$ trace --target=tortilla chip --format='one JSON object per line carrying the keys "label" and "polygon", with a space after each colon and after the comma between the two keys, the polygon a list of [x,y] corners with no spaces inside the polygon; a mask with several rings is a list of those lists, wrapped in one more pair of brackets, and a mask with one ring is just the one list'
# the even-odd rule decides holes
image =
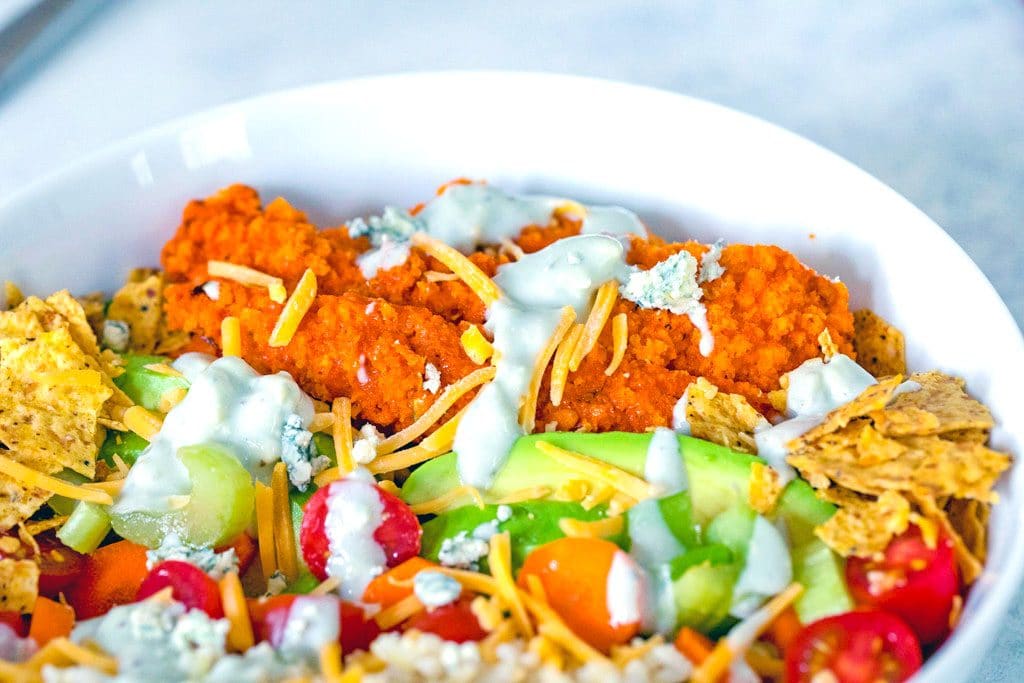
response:
{"label": "tortilla chip", "polygon": [[902,333],[868,308],[854,312],[854,333],[853,344],[858,363],[874,376],[880,378],[899,374],[906,375],[905,341]]}
{"label": "tortilla chip", "polygon": [[969,585],[975,582],[981,574],[983,569],[982,562],[972,552],[959,532],[952,524],[933,496],[921,492],[912,494],[913,501],[920,507],[923,514],[937,524],[951,541],[953,545],[954,555],[960,570],[961,578],[965,585]]}
{"label": "tortilla chip", "polygon": [[812,443],[824,436],[846,427],[851,421],[883,408],[889,403],[902,380],[902,376],[897,375],[880,380],[877,384],[870,385],[858,396],[851,401],[828,414],[823,422],[789,444],[790,449],[796,451],[807,447]]}
{"label": "tortilla chip", "polygon": [[769,392],[767,395],[768,402],[778,413],[783,414],[785,413],[787,406],[787,393],[786,389],[779,389]]}
{"label": "tortilla chip", "polygon": [[104,293],[100,292],[95,292],[75,298],[82,308],[87,320],[97,339],[101,337],[106,305]]}
{"label": "tortilla chip", "polygon": [[906,447],[896,441],[886,438],[871,426],[864,426],[858,435],[857,446],[858,464],[864,467],[869,467],[886,462],[894,461],[905,453]]}
{"label": "tortilla chip", "polygon": [[38,596],[38,584],[40,572],[39,566],[34,560],[17,560],[6,558],[0,560],[0,611],[9,611],[21,613],[31,612]]}
{"label": "tortilla chip", "polygon": [[132,351],[143,353],[153,353],[158,343],[162,311],[163,289],[163,278],[155,273],[138,281],[142,273],[135,273],[129,280],[113,297],[107,312],[108,319],[121,321],[129,325],[131,337],[130,346]]}
{"label": "tortilla chip", "polygon": [[23,302],[25,298],[24,295],[18,286],[14,283],[10,281],[4,281],[4,293],[5,305],[8,310],[15,308]]}
{"label": "tortilla chip", "polygon": [[754,462],[751,467],[751,473],[748,500],[751,507],[760,514],[765,515],[769,514],[773,511],[784,488],[780,480],[779,474],[776,470],[761,462]]}
{"label": "tortilla chip", "polygon": [[988,432],[995,424],[989,409],[966,394],[964,380],[935,371],[913,374],[909,380],[920,385],[920,389],[901,393],[883,410],[878,410],[870,415],[879,431],[889,436],[941,434],[947,432],[970,430]]}
{"label": "tortilla chip", "polygon": [[984,563],[987,556],[987,526],[991,509],[990,505],[976,500],[967,500],[954,498],[944,507],[950,523],[963,540],[965,547],[979,562]]}
{"label": "tortilla chip", "polygon": [[755,429],[766,422],[765,418],[740,395],[721,392],[705,378],[698,378],[687,390],[688,402],[686,412],[687,419],[692,435],[746,453],[756,453],[756,448],[753,436]]}
{"label": "tortilla chip", "polygon": [[887,491],[875,499],[849,495],[843,497],[843,504],[829,520],[815,529],[815,534],[832,549],[842,556],[870,557],[885,550],[892,538],[906,530],[909,522],[910,505],[906,498],[893,491]]}
{"label": "tortilla chip", "polygon": [[827,362],[840,353],[839,347],[835,344],[827,327],[819,334],[817,339],[821,349],[823,358]]}
{"label": "tortilla chip", "polygon": [[[877,463],[868,467],[860,465],[860,432],[857,445],[836,444],[832,447],[809,449],[789,456],[787,461],[812,483],[826,478],[839,485],[863,494],[880,495],[888,491],[921,491],[933,496],[954,496],[992,502],[998,497],[991,489],[1000,476],[1010,465],[1010,457],[979,444],[949,442],[934,436],[905,438],[897,443],[905,448],[896,458],[888,459],[871,455]],[[891,445],[883,444],[882,448],[889,449]]]}

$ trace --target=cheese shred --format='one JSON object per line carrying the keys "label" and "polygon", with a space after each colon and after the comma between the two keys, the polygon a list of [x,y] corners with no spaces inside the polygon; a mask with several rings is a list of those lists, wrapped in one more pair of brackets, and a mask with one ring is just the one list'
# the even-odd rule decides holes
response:
{"label": "cheese shred", "polygon": [[242,355],[241,342],[241,331],[240,320],[234,316],[226,316],[221,323],[221,337],[222,355],[226,357],[230,356],[239,357]]}
{"label": "cheese shred", "polygon": [[452,247],[422,232],[415,232],[411,238],[411,243],[442,263],[462,279],[488,307],[500,298],[501,292],[497,285],[478,267],[464,255]]}
{"label": "cheese shred", "polygon": [[520,425],[526,434],[531,434],[534,430],[536,423],[536,413],[539,394],[544,373],[552,357],[575,321],[575,311],[571,306],[567,306],[562,309],[559,321],[550,338],[535,360],[534,366],[528,386],[525,400],[520,409],[519,418]]}
{"label": "cheese shred", "polygon": [[288,345],[306,314],[316,298],[317,290],[317,282],[316,277],[312,270],[307,268],[285,304],[277,321],[270,335],[268,343],[270,347],[284,347]]}
{"label": "cheese shred", "polygon": [[411,594],[394,604],[378,612],[374,617],[375,622],[382,630],[386,630],[395,627],[418,613],[424,609],[424,605],[415,594]]}
{"label": "cheese shred", "polygon": [[419,437],[444,416],[448,409],[464,395],[473,389],[493,379],[497,369],[493,367],[485,367],[474,371],[447,387],[428,409],[425,413],[410,425],[380,442],[377,447],[377,454],[384,455],[393,452]]}
{"label": "cheese shred", "polygon": [[483,509],[485,506],[480,492],[474,487],[463,485],[450,490],[436,498],[408,506],[416,515],[437,514],[464,504],[465,497],[470,497],[478,508]]}
{"label": "cheese shred", "polygon": [[620,516],[593,521],[587,521],[571,518],[562,518],[559,522],[559,528],[566,536],[573,537],[600,538],[607,538],[615,536],[621,533],[624,527],[623,518]]}
{"label": "cheese shred", "polygon": [[272,475],[273,524],[272,526],[278,566],[289,582],[294,581],[298,576],[297,555],[291,511],[291,503],[289,495],[289,483],[286,465],[282,462],[278,462],[274,467]]}
{"label": "cheese shred", "polygon": [[253,646],[255,642],[253,628],[249,613],[248,606],[238,574],[232,571],[225,574],[218,584],[224,613],[229,625],[227,636],[227,644],[234,652],[243,652]]}
{"label": "cheese shred", "polygon": [[267,288],[269,297],[272,301],[279,304],[285,302],[286,292],[282,279],[252,268],[218,260],[210,260],[207,264],[207,271],[210,276],[234,281],[242,284]]}
{"label": "cheese shred", "polygon": [[140,406],[135,405],[130,407],[125,410],[122,420],[126,427],[148,441],[152,440],[162,427],[163,421],[160,416]]}
{"label": "cheese shred", "polygon": [[613,356],[608,366],[605,370],[605,376],[611,376],[616,371],[623,360],[628,343],[628,316],[624,313],[620,313],[612,318]]}
{"label": "cheese shred", "polygon": [[511,571],[511,553],[510,538],[508,532],[503,532],[493,536],[490,540],[490,548],[488,556],[489,567],[499,594],[509,607],[513,619],[521,635],[528,639],[533,637],[535,632],[522,600],[522,595],[516,586]]}
{"label": "cheese shred", "polygon": [[338,397],[332,403],[333,427],[332,432],[333,442],[335,449],[338,473],[339,478],[350,473],[355,469],[356,465],[353,455],[353,442],[351,418],[352,412],[350,399],[346,397]]}
{"label": "cheese shred", "polygon": [[113,500],[109,493],[103,491],[72,484],[32,469],[10,458],[0,455],[0,471],[26,488],[39,488],[55,494],[76,500],[104,505],[113,505]]}
{"label": "cheese shred", "polygon": [[371,462],[367,466],[371,473],[378,474],[392,472],[410,467],[446,453],[451,450],[458,425],[466,409],[464,408],[416,446],[378,457]]}
{"label": "cheese shred", "polygon": [[656,496],[656,491],[652,486],[642,479],[621,469],[602,461],[580,453],[563,449],[543,441],[537,441],[535,445],[541,451],[556,461],[594,480],[617,490],[638,501]]}
{"label": "cheese shred", "polygon": [[610,316],[618,294],[618,281],[612,280],[601,285],[596,294],[594,303],[584,326],[583,332],[579,342],[574,349],[569,364],[569,369],[574,372],[578,369],[584,359],[596,345],[601,333],[605,326]]}
{"label": "cheese shred", "polygon": [[584,330],[584,323],[579,323],[574,325],[571,331],[564,337],[555,354],[552,366],[550,388],[550,399],[553,406],[560,406],[569,372],[569,365],[575,349],[579,343]]}
{"label": "cheese shred", "polygon": [[471,325],[460,335],[460,343],[469,358],[477,365],[481,365],[491,358],[494,352],[493,346],[476,325]]}
{"label": "cheese shred", "polygon": [[273,573],[277,570],[277,565],[273,523],[274,519],[273,490],[258,480],[255,484],[255,508],[257,528],[257,537],[259,552],[264,579],[268,581]]}

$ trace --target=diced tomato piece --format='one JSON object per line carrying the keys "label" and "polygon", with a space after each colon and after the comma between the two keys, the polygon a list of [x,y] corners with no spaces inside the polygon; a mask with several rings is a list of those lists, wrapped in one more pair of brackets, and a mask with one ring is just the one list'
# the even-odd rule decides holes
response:
{"label": "diced tomato piece", "polygon": [[238,572],[239,576],[244,575],[254,560],[257,553],[257,547],[254,540],[248,534],[243,532],[230,545],[216,549],[216,552],[221,552],[230,549],[234,549],[238,560]]}
{"label": "diced tomato piece", "polygon": [[17,560],[36,559],[40,566],[39,591],[43,596],[53,597],[65,590],[81,575],[85,565],[85,556],[67,547],[58,539],[53,531],[46,531],[35,537],[39,550],[38,555],[34,547],[24,544],[16,535],[6,534],[20,544],[13,552],[0,552],[0,558],[8,558]]}
{"label": "diced tomato piece", "polygon": [[183,604],[189,609],[200,609],[214,619],[222,618],[224,615],[218,583],[197,567],[189,563],[175,560],[167,560],[155,565],[138,589],[137,599],[141,600],[168,587],[172,588],[172,597]]}
{"label": "diced tomato piece", "polygon": [[481,640],[487,636],[487,632],[481,626],[476,616],[472,611],[470,601],[466,599],[461,599],[453,603],[421,612],[408,621],[406,625],[406,630],[416,630],[426,633],[433,633],[445,640],[461,643]]}
{"label": "diced tomato piece", "polygon": [[851,557],[846,563],[846,576],[852,595],[859,604],[878,608],[899,616],[913,629],[922,644],[929,645],[938,642],[949,633],[954,597],[959,593],[960,585],[952,543],[947,537],[940,535],[933,549],[927,546],[918,527],[913,525],[891,542],[880,560]]}
{"label": "diced tomato piece", "polygon": [[360,607],[348,602],[341,602],[341,642],[343,654],[347,654],[360,650],[368,651],[371,643],[380,633],[380,628],[373,619],[368,617]]}
{"label": "diced tomato piece", "polygon": [[77,580],[68,588],[66,595],[68,602],[74,609],[79,620],[100,616],[114,606],[129,603],[135,600],[140,585],[147,575],[146,560],[146,548],[128,541],[121,541],[99,548],[87,556],[85,566]]}
{"label": "diced tomato piece", "polygon": [[[250,616],[257,642],[265,641],[276,647],[282,642],[292,606],[299,595],[285,594],[272,597],[249,601]],[[375,621],[368,618],[359,606],[338,600],[341,637],[340,642],[344,655],[360,649],[368,650],[370,644],[381,632]]]}
{"label": "diced tomato piece", "polygon": [[786,651],[786,683],[807,683],[820,680],[829,680],[838,683],[894,683],[906,680],[921,667],[922,655],[918,641],[912,630],[897,616],[878,610],[866,610],[850,612],[821,619],[805,627]]}
{"label": "diced tomato piece", "polygon": [[20,637],[25,637],[28,633],[29,627],[22,615],[18,612],[6,611],[0,611],[0,623],[9,627]]}

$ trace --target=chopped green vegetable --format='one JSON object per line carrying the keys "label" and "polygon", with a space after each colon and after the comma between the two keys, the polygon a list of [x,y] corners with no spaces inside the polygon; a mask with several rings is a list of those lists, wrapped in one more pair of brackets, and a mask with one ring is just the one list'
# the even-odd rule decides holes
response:
{"label": "chopped green vegetable", "polygon": [[129,467],[133,465],[145,448],[149,445],[148,441],[133,432],[120,432],[113,430],[108,430],[106,437],[99,451],[98,458],[107,464],[111,468],[115,467],[113,456],[118,455]]}
{"label": "chopped green vegetable", "polygon": [[174,388],[188,388],[189,384],[187,380],[182,377],[164,374],[147,369],[146,365],[170,363],[170,359],[160,356],[126,354],[122,356],[125,372],[114,379],[114,383],[131,398],[133,402],[149,410],[157,410],[160,406],[160,400],[164,393]]}
{"label": "chopped green vegetable", "polygon": [[87,554],[95,551],[111,529],[111,520],[105,506],[87,502],[79,502],[76,507],[62,527],[57,532],[58,539],[68,547],[80,553]]}

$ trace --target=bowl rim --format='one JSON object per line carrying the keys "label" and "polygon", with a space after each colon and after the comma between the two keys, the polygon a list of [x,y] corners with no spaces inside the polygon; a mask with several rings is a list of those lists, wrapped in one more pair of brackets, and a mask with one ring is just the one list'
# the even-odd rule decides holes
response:
{"label": "bowl rim", "polygon": [[[1024,356],[1024,335],[1005,302],[982,270],[942,227],[904,196],[870,173],[831,150],[795,132],[755,115],[705,99],[661,88],[596,77],[541,71],[489,69],[452,69],[448,70],[409,71],[330,80],[274,90],[230,101],[160,122],[100,146],[30,180],[0,198],[0,215],[16,205],[33,197],[45,195],[67,180],[110,162],[147,141],[162,137],[206,119],[232,112],[250,110],[286,102],[290,99],[305,99],[319,94],[358,88],[369,83],[389,83],[399,87],[402,82],[443,79],[447,80],[504,79],[523,87],[523,82],[536,81],[562,82],[566,85],[618,91],[624,97],[636,96],[672,98],[685,103],[789,139],[790,143],[813,148],[819,154],[842,166],[892,201],[898,201],[930,227],[935,239],[943,240],[961,254],[999,305],[998,310],[1015,324],[1017,349]],[[994,640],[986,637],[994,628],[985,626],[1004,619],[1024,577],[1024,502],[1023,498],[1016,511],[1019,521],[1015,534],[1006,540],[1013,543],[1004,567],[992,578],[985,600],[974,607],[971,623],[955,629],[949,638],[925,663],[914,680],[941,680],[939,671],[952,669],[965,661],[975,664],[994,646]],[[1022,454],[1014,454],[1014,464],[1004,477],[1024,478],[1024,466],[1017,463]],[[964,678],[971,672],[960,670],[955,676]]]}

